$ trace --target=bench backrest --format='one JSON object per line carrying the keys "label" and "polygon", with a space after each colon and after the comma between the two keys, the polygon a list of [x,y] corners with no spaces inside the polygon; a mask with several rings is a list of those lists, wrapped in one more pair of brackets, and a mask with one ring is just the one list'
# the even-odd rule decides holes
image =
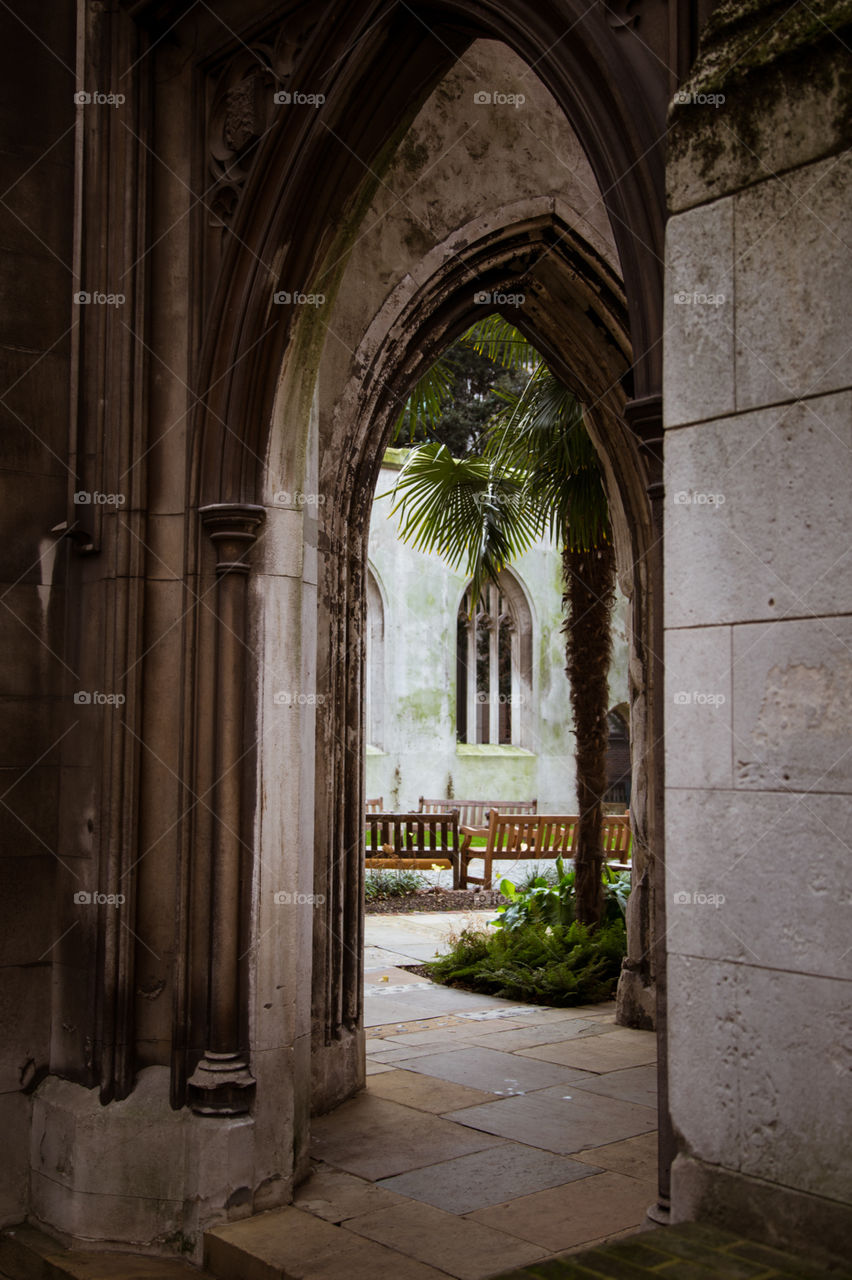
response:
{"label": "bench backrest", "polygon": [[431,799],[420,796],[419,801],[419,809],[421,813],[431,813],[454,810],[458,811],[460,825],[485,828],[488,824],[488,810],[511,814],[537,814],[537,800],[524,801],[476,800],[446,799]]}
{"label": "bench backrest", "polygon": [[624,862],[628,861],[632,846],[632,834],[628,815],[603,817],[602,835],[605,859]]}
{"label": "bench backrest", "polygon": [[459,846],[459,823],[457,811],[436,814],[408,813],[369,813],[366,817],[366,854],[369,862],[371,856],[421,857],[426,859],[431,854],[457,853]]}
{"label": "bench backrest", "polygon": [[379,813],[384,811],[384,804],[383,797],[379,797],[366,800],[366,813]]}
{"label": "bench backrest", "polygon": [[[532,816],[505,814],[492,810],[489,816],[487,849],[493,859],[522,858],[533,859],[572,855],[579,819],[579,815],[542,815]],[[607,860],[626,862],[629,858],[632,840],[628,816],[604,817],[602,824],[602,842],[604,855]]]}

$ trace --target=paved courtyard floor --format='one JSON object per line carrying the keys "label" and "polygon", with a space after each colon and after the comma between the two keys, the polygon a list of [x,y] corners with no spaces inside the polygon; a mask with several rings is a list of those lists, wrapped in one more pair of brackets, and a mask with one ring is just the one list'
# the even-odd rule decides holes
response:
{"label": "paved courtyard floor", "polygon": [[227,1254],[234,1257],[250,1236],[269,1264],[286,1268],[292,1250],[316,1250],[305,1276],[391,1277],[395,1280],[477,1280],[636,1230],[656,1196],[655,1036],[615,1027],[612,1003],[567,1010],[535,1007],[441,987],[400,967],[423,962],[445,947],[446,933],[472,919],[493,919],[493,909],[488,912],[367,916],[365,971],[368,1080],[366,1091],[313,1124],[314,1175],[298,1189],[293,1207],[267,1214],[265,1244],[258,1240],[258,1219],[220,1229],[210,1259],[219,1275],[228,1276]]}
{"label": "paved courtyard floor", "polygon": [[615,1027],[613,1004],[558,1011],[442,988],[406,970],[445,948],[448,930],[494,917],[490,912],[367,917],[366,960],[367,1090],[313,1124],[313,1171],[290,1206],[209,1231],[204,1273],[181,1261],[112,1254],[68,1254],[26,1226],[0,1236],[0,1274],[33,1280],[201,1280],[341,1280],[474,1280],[501,1275],[507,1280],[578,1280],[613,1276],[759,1280],[827,1276],[819,1267],[696,1223],[633,1237],[656,1198],[655,1036]]}

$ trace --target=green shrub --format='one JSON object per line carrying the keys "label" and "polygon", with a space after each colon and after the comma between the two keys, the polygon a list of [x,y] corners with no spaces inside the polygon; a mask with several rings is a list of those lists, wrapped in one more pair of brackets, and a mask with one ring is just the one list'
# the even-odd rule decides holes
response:
{"label": "green shrub", "polygon": [[[498,929],[513,929],[524,923],[538,921],[551,926],[567,926],[576,919],[575,885],[575,869],[566,870],[563,860],[558,857],[555,862],[555,874],[533,876],[516,885],[506,878],[500,882],[500,891],[509,901],[507,905],[498,908],[498,919],[493,922]],[[604,865],[604,914],[602,924],[624,918],[627,898],[630,891],[630,871],[616,872]]]}
{"label": "green shrub", "polygon": [[609,999],[614,993],[626,948],[626,933],[623,919],[606,922],[595,931],[575,921],[566,926],[551,926],[539,921],[526,921],[514,928],[492,933],[471,929],[463,931],[456,940],[450,953],[428,964],[429,975],[437,981],[515,1000],[563,1007]]}
{"label": "green shrub", "polygon": [[535,875],[520,887],[505,878],[499,888],[509,902],[499,908],[493,931],[469,928],[451,940],[451,951],[427,966],[431,977],[439,982],[522,1001],[559,1006],[591,1003],[610,998],[614,993],[626,948],[625,907],[630,888],[630,872],[616,873],[604,867],[604,917],[597,929],[582,925],[576,919],[573,869],[567,872],[561,859],[556,860],[555,875]]}
{"label": "green shrub", "polygon": [[403,869],[377,869],[367,870],[365,878],[365,898],[367,902],[405,896],[415,892],[426,885],[425,878],[415,871]]}

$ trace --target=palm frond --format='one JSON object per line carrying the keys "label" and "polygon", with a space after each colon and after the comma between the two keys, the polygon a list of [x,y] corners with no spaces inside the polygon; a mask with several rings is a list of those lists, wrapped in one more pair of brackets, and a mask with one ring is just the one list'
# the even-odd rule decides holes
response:
{"label": "palm frond", "polygon": [[441,444],[429,443],[413,451],[400,473],[393,492],[394,502],[390,515],[399,515],[399,537],[419,551],[439,553],[455,570],[461,570],[472,579],[474,604],[486,580],[495,580],[501,569],[531,546],[543,532],[547,517],[527,487],[525,476],[485,458],[456,458]]}
{"label": "palm frond", "polygon": [[455,384],[455,372],[451,362],[446,356],[442,356],[420,377],[411,390],[394,425],[392,440],[395,445],[406,435],[412,442],[420,427],[429,432],[439,420],[446,407],[452,403]]}
{"label": "palm frond", "polygon": [[540,360],[540,355],[528,340],[510,323],[497,314],[491,314],[475,324],[462,335],[461,341],[502,367],[514,372],[520,372],[533,368]]}
{"label": "palm frond", "polygon": [[520,396],[505,391],[502,396],[506,407],[496,415],[490,431],[486,454],[527,477],[527,483],[537,495],[538,502],[547,512],[551,534],[572,548],[584,549],[610,539],[608,507],[599,460],[584,423],[582,407],[575,397],[542,363],[534,371]]}

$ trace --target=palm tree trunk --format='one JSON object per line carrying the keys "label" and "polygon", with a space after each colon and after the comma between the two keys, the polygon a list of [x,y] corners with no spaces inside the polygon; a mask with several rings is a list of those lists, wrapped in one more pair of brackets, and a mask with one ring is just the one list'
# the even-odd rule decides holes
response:
{"label": "palm tree trunk", "polygon": [[615,558],[611,542],[591,550],[563,549],[563,563],[566,652],[566,671],[569,679],[576,743],[576,780],[580,820],[575,842],[574,862],[577,919],[586,924],[599,924],[603,910],[602,865],[602,797],[606,787],[608,680],[612,644],[611,621],[615,584]]}

